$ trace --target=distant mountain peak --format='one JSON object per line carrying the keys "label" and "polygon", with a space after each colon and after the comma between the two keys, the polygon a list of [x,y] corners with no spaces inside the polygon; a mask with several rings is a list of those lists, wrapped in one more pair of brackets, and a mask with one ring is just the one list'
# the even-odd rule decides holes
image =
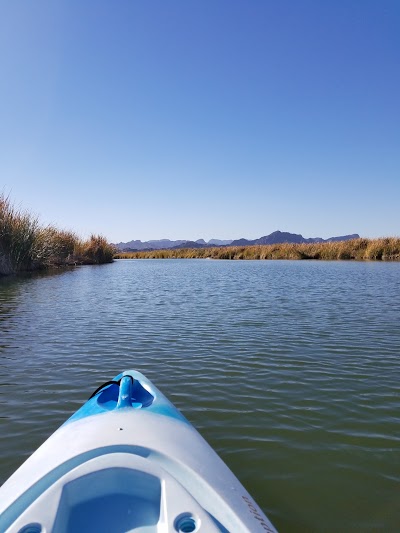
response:
{"label": "distant mountain peak", "polygon": [[228,240],[214,239],[215,238],[211,239],[208,242],[209,245],[229,245],[232,241],[232,239]]}

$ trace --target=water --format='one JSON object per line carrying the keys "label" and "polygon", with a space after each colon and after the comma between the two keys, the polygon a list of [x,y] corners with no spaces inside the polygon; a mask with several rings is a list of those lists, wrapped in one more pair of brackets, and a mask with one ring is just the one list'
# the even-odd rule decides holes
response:
{"label": "water", "polygon": [[148,260],[144,261],[121,261],[101,267],[83,267],[60,274],[0,280],[0,484],[98,387],[123,369],[134,368],[146,374],[178,407],[212,445],[282,532],[397,531],[400,520],[400,263],[173,260]]}

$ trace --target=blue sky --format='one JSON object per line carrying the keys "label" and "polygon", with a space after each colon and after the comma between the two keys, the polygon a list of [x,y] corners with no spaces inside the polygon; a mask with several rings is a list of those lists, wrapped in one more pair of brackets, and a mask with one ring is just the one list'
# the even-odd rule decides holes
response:
{"label": "blue sky", "polygon": [[103,234],[113,242],[141,239],[256,238],[278,229],[321,237],[357,232],[366,237],[400,235],[400,2],[396,0],[106,0],[1,0],[0,13],[0,190],[11,195],[13,201],[37,214],[44,224],[51,223],[85,236],[93,232]]}

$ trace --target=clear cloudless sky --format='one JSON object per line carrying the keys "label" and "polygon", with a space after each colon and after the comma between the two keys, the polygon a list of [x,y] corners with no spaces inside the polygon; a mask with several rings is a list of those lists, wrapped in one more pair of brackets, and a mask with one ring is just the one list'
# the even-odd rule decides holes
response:
{"label": "clear cloudless sky", "polygon": [[0,191],[9,195],[14,203],[38,215],[42,223],[73,230],[84,237],[92,233],[102,233],[112,242],[142,239],[256,238],[276,230],[326,237],[356,232],[365,237],[400,235],[400,0],[0,0]]}

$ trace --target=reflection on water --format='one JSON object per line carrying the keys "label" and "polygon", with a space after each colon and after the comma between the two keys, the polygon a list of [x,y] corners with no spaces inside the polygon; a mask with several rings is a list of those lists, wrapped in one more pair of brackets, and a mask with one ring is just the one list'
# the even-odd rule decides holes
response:
{"label": "reflection on water", "polygon": [[122,261],[99,267],[83,267],[56,275],[0,280],[0,482],[4,479],[89,396],[96,386],[127,368],[135,368],[147,375],[183,412],[215,448],[281,531],[395,531],[400,519],[398,496],[400,476],[399,392],[400,386],[400,263],[385,263],[152,260],[144,261]]}

